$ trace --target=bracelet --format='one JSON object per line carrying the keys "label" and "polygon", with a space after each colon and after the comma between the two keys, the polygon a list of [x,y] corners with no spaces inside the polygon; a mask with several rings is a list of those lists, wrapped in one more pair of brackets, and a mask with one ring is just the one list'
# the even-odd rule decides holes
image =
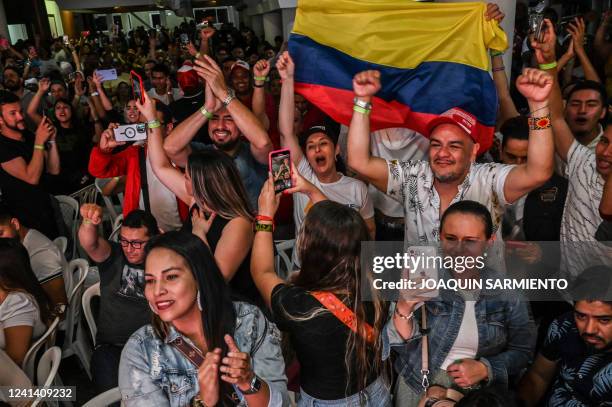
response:
{"label": "bracelet", "polygon": [[367,115],[369,115],[371,111],[370,109],[366,109],[362,107],[355,105],[354,104],[353,109],[354,111],[360,113]]}
{"label": "bracelet", "polygon": [[366,102],[355,97],[353,100],[354,105],[362,108],[367,110],[371,110],[372,109],[372,105],[370,102]]}
{"label": "bracelet", "polygon": [[545,109],[549,107],[549,105],[546,105],[542,107],[534,110],[529,113],[529,117],[532,117],[533,113],[537,112],[537,111]]}
{"label": "bracelet", "polygon": [[43,150],[43,151],[45,150],[45,146],[41,144],[34,144],[34,149],[37,150]]}
{"label": "bracelet", "polygon": [[254,87],[259,88],[264,88],[265,86],[265,84],[257,85],[259,84],[253,84]]}
{"label": "bracelet", "polygon": [[266,221],[274,222],[274,221],[273,217],[268,216],[264,215],[258,215],[254,218],[257,220]]}
{"label": "bracelet", "polygon": [[90,96],[99,96],[99,92],[95,91],[93,92],[92,93],[91,91]]}
{"label": "bracelet", "polygon": [[265,81],[267,80],[267,76],[254,76],[254,80],[257,81]]}
{"label": "bracelet", "polygon": [[56,141],[54,140],[47,140],[47,141],[46,143],[50,145],[55,144]]}
{"label": "bracelet", "polygon": [[93,222],[91,220],[87,219],[83,219],[82,222],[82,224],[93,224]]}
{"label": "bracelet", "polygon": [[405,315],[399,312],[399,311],[396,305],[395,312],[395,314],[401,319],[408,321],[412,319],[414,315],[414,312],[412,312],[408,315]]}
{"label": "bracelet", "polygon": [[148,121],[147,124],[149,129],[153,129],[161,127],[161,123],[157,120],[151,120],[153,121]]}
{"label": "bracelet", "polygon": [[554,62],[543,64],[539,64],[539,69],[544,70],[549,70],[557,67],[557,63],[556,61],[552,61]]}
{"label": "bracelet", "polygon": [[117,176],[112,178],[114,179],[112,180],[116,181],[120,180],[121,177]]}
{"label": "bracelet", "polygon": [[213,113],[209,112],[203,105],[202,108],[200,110],[201,114],[207,118],[209,120],[211,120],[213,117]]}
{"label": "bracelet", "polygon": [[254,225],[254,232],[274,232],[274,223],[270,224],[266,224],[257,222]]}
{"label": "bracelet", "polygon": [[529,129],[532,130],[543,130],[552,127],[550,114],[548,114],[548,115],[540,117],[532,117],[528,118]]}
{"label": "bracelet", "polygon": [[500,56],[504,55],[504,53],[503,51],[491,50],[490,51],[490,56],[493,57]]}
{"label": "bracelet", "polygon": [[501,67],[493,68],[492,71],[494,72],[503,71],[505,70],[505,66],[502,65]]}
{"label": "bracelet", "polygon": [[199,52],[198,51],[195,55],[195,58],[198,59],[201,57],[201,53]]}

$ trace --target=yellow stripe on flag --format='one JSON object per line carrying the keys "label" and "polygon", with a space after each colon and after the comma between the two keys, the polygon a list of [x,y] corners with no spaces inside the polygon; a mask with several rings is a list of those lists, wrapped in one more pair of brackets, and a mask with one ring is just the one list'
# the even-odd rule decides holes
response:
{"label": "yellow stripe on flag", "polygon": [[293,32],[304,35],[321,44],[330,47],[361,60],[393,67],[411,69],[423,62],[448,62],[459,63],[485,70],[489,67],[489,58],[487,48],[503,51],[507,48],[507,36],[495,21],[485,21],[486,3],[424,3],[401,0],[299,0]]}

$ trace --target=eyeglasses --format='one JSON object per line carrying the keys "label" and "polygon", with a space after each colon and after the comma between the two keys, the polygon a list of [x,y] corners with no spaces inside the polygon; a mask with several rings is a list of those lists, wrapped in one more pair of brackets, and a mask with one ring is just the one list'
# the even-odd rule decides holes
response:
{"label": "eyeglasses", "polygon": [[122,247],[126,248],[131,245],[134,249],[140,249],[148,242],[146,241],[137,241],[139,240],[132,241],[121,238],[119,238],[119,241]]}

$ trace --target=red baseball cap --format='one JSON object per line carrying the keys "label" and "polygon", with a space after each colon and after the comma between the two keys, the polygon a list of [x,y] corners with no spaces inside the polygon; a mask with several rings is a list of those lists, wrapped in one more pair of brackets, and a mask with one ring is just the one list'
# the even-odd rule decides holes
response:
{"label": "red baseball cap", "polygon": [[177,80],[180,88],[185,92],[189,92],[197,90],[200,85],[200,80],[190,61],[186,61],[183,65],[177,72]]}
{"label": "red baseball cap", "polygon": [[477,120],[475,116],[460,108],[455,107],[448,110],[429,122],[426,136],[430,137],[434,128],[441,124],[453,124],[461,128],[466,134],[472,138],[474,142],[479,143],[480,139],[477,126]]}

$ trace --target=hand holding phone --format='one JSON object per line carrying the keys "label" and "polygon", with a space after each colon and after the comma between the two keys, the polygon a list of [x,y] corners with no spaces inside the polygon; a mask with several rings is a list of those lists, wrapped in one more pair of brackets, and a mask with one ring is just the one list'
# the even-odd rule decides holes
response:
{"label": "hand holding phone", "polygon": [[141,77],[136,72],[132,71],[130,73],[130,77],[132,85],[132,91],[134,100],[140,100],[140,104],[144,104],[145,100],[144,99],[144,93],[145,93],[143,81]]}
{"label": "hand holding phone", "polygon": [[281,149],[269,153],[269,170],[272,174],[274,182],[274,188],[276,193],[282,192],[293,187],[292,178],[292,171],[290,149]]}
{"label": "hand holding phone", "polygon": [[115,80],[118,78],[117,74],[116,69],[112,68],[114,69],[97,70],[95,71],[100,79],[101,82],[113,80]]}

